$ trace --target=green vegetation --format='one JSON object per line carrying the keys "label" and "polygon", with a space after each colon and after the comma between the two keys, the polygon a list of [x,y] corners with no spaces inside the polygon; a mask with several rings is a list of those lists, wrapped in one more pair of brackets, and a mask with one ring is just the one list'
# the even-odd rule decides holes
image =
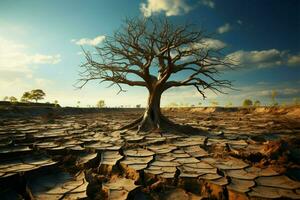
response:
{"label": "green vegetation", "polygon": [[44,98],[46,95],[43,90],[39,89],[34,89],[36,90],[32,90],[30,93],[31,95],[31,99],[35,100],[36,103],[39,99],[40,100],[44,99]]}
{"label": "green vegetation", "polygon": [[261,102],[258,100],[256,100],[253,105],[253,106],[257,107],[261,106]]}
{"label": "green vegetation", "polygon": [[220,104],[215,100],[211,100],[213,101],[210,101],[211,106],[214,107],[216,107]]}
{"label": "green vegetation", "polygon": [[44,91],[40,89],[36,89],[34,90],[28,91],[23,94],[21,98],[21,102],[30,102],[31,100],[35,100],[36,104],[39,100],[45,99],[44,98],[46,95]]}
{"label": "green vegetation", "polygon": [[26,92],[22,95],[21,100],[21,102],[31,102],[29,101],[33,98],[30,97],[32,97],[30,92]]}
{"label": "green vegetation", "polygon": [[12,96],[10,98],[9,96],[9,101],[12,103],[14,103],[18,101],[16,97]]}
{"label": "green vegetation", "polygon": [[248,99],[245,99],[243,102],[243,107],[248,107],[253,106],[253,104],[252,100]]}
{"label": "green vegetation", "polygon": [[60,107],[58,101],[59,100],[54,100],[55,107]]}
{"label": "green vegetation", "polygon": [[232,107],[233,105],[233,103],[232,102],[228,102],[225,107]]}
{"label": "green vegetation", "polygon": [[104,100],[100,100],[98,101],[96,106],[99,108],[104,108],[105,106],[105,101]]}

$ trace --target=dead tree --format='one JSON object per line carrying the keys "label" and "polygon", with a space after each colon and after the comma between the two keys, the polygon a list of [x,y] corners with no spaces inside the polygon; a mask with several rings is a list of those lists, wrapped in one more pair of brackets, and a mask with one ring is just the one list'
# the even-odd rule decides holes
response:
{"label": "dead tree", "polygon": [[[161,19],[157,20],[149,18],[147,19],[134,19],[126,20],[123,26],[111,37],[107,37],[101,46],[95,47],[97,51],[95,55],[90,52],[83,49],[87,61],[81,66],[85,69],[81,72],[80,87],[82,87],[88,82],[92,80],[100,80],[100,83],[105,82],[111,82],[110,86],[117,85],[120,92],[124,91],[121,85],[138,86],[147,88],[149,92],[148,102],[144,114],[134,122],[125,128],[138,128],[139,131],[145,131],[155,129],[169,128],[171,123],[167,118],[163,116],[160,107],[162,93],[173,87],[192,86],[205,98],[205,90],[209,89],[215,92],[219,92],[223,93],[222,88],[231,88],[231,82],[227,80],[221,80],[216,77],[225,67],[231,67],[232,62],[224,56],[222,54],[220,49],[210,47],[207,42],[208,37],[205,32],[197,29],[193,26],[188,24],[180,25],[175,25],[166,19]],[[181,80],[170,79],[170,76],[178,73],[182,73],[187,76]]]}

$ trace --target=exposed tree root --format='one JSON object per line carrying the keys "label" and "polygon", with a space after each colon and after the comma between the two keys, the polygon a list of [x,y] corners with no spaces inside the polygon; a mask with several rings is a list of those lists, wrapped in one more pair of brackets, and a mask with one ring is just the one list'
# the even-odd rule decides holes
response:
{"label": "exposed tree root", "polygon": [[207,135],[208,133],[203,130],[187,125],[183,125],[177,124],[173,122],[166,117],[162,115],[160,115],[159,119],[155,122],[150,118],[143,115],[131,123],[120,128],[120,130],[128,129],[133,130],[137,130],[137,132],[146,132],[155,131],[161,133],[167,132],[182,133],[192,135],[190,134],[195,134],[199,135],[199,134],[203,135]]}
{"label": "exposed tree root", "polygon": [[137,119],[129,124],[126,125],[120,128],[120,130],[129,129],[137,129],[139,124],[143,119],[143,115]]}

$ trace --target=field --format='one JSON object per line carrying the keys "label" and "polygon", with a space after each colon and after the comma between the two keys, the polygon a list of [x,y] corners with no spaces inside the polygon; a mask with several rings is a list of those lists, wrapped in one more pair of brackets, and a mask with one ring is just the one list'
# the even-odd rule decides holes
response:
{"label": "field", "polygon": [[[49,109],[33,108],[24,108],[5,110],[0,110],[0,191],[1,199],[144,199],[244,199],[300,199],[300,107],[279,108],[260,107],[251,109],[243,108],[163,108],[163,113],[170,119],[185,128],[185,133],[179,132],[165,132],[137,133],[132,130],[117,130],[138,117],[143,113],[143,109],[97,109],[53,108]],[[201,129],[198,133],[193,132],[189,133],[188,126]]]}

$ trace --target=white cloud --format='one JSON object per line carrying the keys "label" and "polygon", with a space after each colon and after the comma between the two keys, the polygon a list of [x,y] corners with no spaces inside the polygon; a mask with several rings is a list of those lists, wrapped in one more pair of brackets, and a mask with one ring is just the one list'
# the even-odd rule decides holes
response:
{"label": "white cloud", "polygon": [[276,49],[268,49],[270,50],[252,51],[244,51],[242,50],[234,52],[228,55],[227,57],[233,60],[237,65],[242,66],[257,67],[259,68],[277,66],[283,64],[284,54],[286,53],[280,51]]}
{"label": "white cloud", "polygon": [[30,73],[32,69],[31,70],[30,66],[40,64],[56,64],[60,62],[61,61],[61,57],[59,54],[55,55],[50,55],[36,54],[32,55],[25,52],[26,48],[27,49],[26,45],[17,42],[12,40],[5,39],[0,36],[0,71],[8,71],[19,72]]}
{"label": "white cloud", "polygon": [[22,44],[17,43],[13,41],[7,40],[1,37],[0,38],[0,70],[4,70],[19,71],[27,71],[27,67],[24,65],[28,62],[27,55],[23,53],[24,48],[26,47]]}
{"label": "white cloud", "polygon": [[231,25],[228,23],[223,24],[225,25],[220,26],[217,30],[218,33],[221,34],[225,33],[231,30]]}
{"label": "white cloud", "polygon": [[184,14],[189,12],[189,11],[193,8],[184,1],[186,0],[147,0],[147,2],[145,3],[141,3],[140,5],[140,9],[144,16],[146,17],[150,17],[152,14],[161,12],[165,12],[166,16],[174,16]]}
{"label": "white cloud", "polygon": [[285,88],[281,90],[279,90],[279,94],[286,95],[300,95],[300,89],[298,88]]}
{"label": "white cloud", "polygon": [[222,98],[222,94],[220,99],[233,101],[235,105],[241,105],[245,98],[246,99],[250,99],[253,101],[257,100],[261,101],[262,105],[271,105],[269,104],[273,102],[272,101],[271,95],[274,90],[277,92],[277,96],[275,98],[276,102],[283,103],[283,102],[288,103],[292,102],[295,97],[299,97],[300,93],[300,89],[298,87],[297,89],[296,81],[290,81],[286,82],[280,82],[276,83],[272,82],[264,82],[264,84],[256,83],[254,83],[248,86],[243,86],[235,87],[239,90],[237,91],[231,91],[229,92],[230,96],[223,96]]}
{"label": "white cloud", "polygon": [[12,79],[4,79],[0,78],[0,95],[1,93],[0,99],[3,100],[1,99],[5,96],[14,96],[19,98],[22,94],[22,92],[26,91],[26,90],[28,87],[28,83],[23,81],[21,78],[17,78],[15,77]]}
{"label": "white cloud", "polygon": [[271,98],[272,94],[272,91],[276,91],[277,92],[277,96],[275,97],[282,98],[286,98],[298,96],[300,95],[300,89],[295,88],[291,88],[286,87],[282,88],[266,88],[262,89],[256,88],[256,89],[254,88],[243,95],[255,96],[260,97],[267,97]]}
{"label": "white cloud", "polygon": [[29,57],[30,58],[32,63],[37,64],[56,64],[60,62],[61,60],[61,56],[59,54],[55,55],[48,55],[36,54]]}
{"label": "white cloud", "polygon": [[227,55],[227,58],[231,59],[235,64],[241,67],[259,67],[257,68],[273,67],[281,65],[290,66],[300,66],[300,53],[299,53],[295,55],[286,53],[288,52],[286,51],[280,51],[276,49],[267,49],[269,50],[264,50],[256,51],[258,50],[250,51],[246,51],[240,50]]}
{"label": "white cloud", "polygon": [[[226,43],[225,43],[220,40],[209,38],[203,38],[201,42],[197,43],[193,43],[191,46],[187,47],[184,47],[180,50],[188,50],[192,49],[199,50],[197,49],[212,50],[219,50],[225,47],[226,47]],[[179,52],[175,51],[173,51],[172,50],[171,55],[173,59],[177,54]],[[181,58],[181,61],[190,59],[192,57],[190,56],[186,56]]]}
{"label": "white cloud", "polygon": [[27,46],[21,43],[11,40],[4,38],[0,36],[0,94],[7,96],[13,96],[20,97],[24,91],[27,91],[37,87],[43,87],[50,84],[50,81],[42,78],[38,78],[34,76],[34,71],[39,65],[46,64],[56,64],[61,61],[61,57],[59,54],[55,55],[46,55],[37,53],[35,54],[30,54],[25,51],[29,48]]}
{"label": "white cloud", "polygon": [[190,46],[192,47],[186,47],[186,49],[194,49],[192,48],[198,49],[200,48],[212,50],[218,50],[223,48],[226,47],[227,44],[220,40],[209,38],[205,38],[200,41],[202,42],[196,43],[192,43],[194,44]]}
{"label": "white cloud", "polygon": [[89,38],[82,38],[78,40],[72,39],[71,42],[75,43],[77,45],[88,45],[95,46],[99,44],[105,40],[105,36],[104,35],[100,35],[96,37],[91,39]]}
{"label": "white cloud", "polygon": [[295,66],[296,65],[300,65],[300,53],[296,55],[291,55],[289,56],[287,61],[288,65]]}
{"label": "white cloud", "polygon": [[42,78],[35,78],[34,80],[35,84],[39,86],[40,87],[46,87],[54,83],[52,82],[54,81],[46,79]]}
{"label": "white cloud", "polygon": [[215,8],[215,2],[212,0],[203,0],[200,2],[203,6],[204,5],[211,8]]}
{"label": "white cloud", "polygon": [[48,94],[48,92],[51,88],[51,86],[55,83],[51,80],[50,80],[43,78],[27,77],[22,75],[24,74],[20,73],[14,73],[10,74],[8,73],[3,74],[6,75],[4,78],[0,77],[0,99],[4,97],[5,96],[14,96],[18,98],[20,98],[25,91],[29,91],[33,89],[39,88],[42,89]]}
{"label": "white cloud", "polygon": [[216,50],[224,48],[226,45],[225,43],[221,41],[216,39],[206,38],[207,39],[203,39],[204,43],[203,45],[207,47],[205,48]]}
{"label": "white cloud", "polygon": [[[161,102],[162,106],[166,106],[174,102],[178,104],[182,103],[197,104],[197,102],[203,101],[203,97],[202,96],[195,88],[190,86],[191,87],[184,87],[172,88],[163,93]],[[207,96],[212,98],[213,96],[210,91],[205,91],[207,92],[206,94]]]}

